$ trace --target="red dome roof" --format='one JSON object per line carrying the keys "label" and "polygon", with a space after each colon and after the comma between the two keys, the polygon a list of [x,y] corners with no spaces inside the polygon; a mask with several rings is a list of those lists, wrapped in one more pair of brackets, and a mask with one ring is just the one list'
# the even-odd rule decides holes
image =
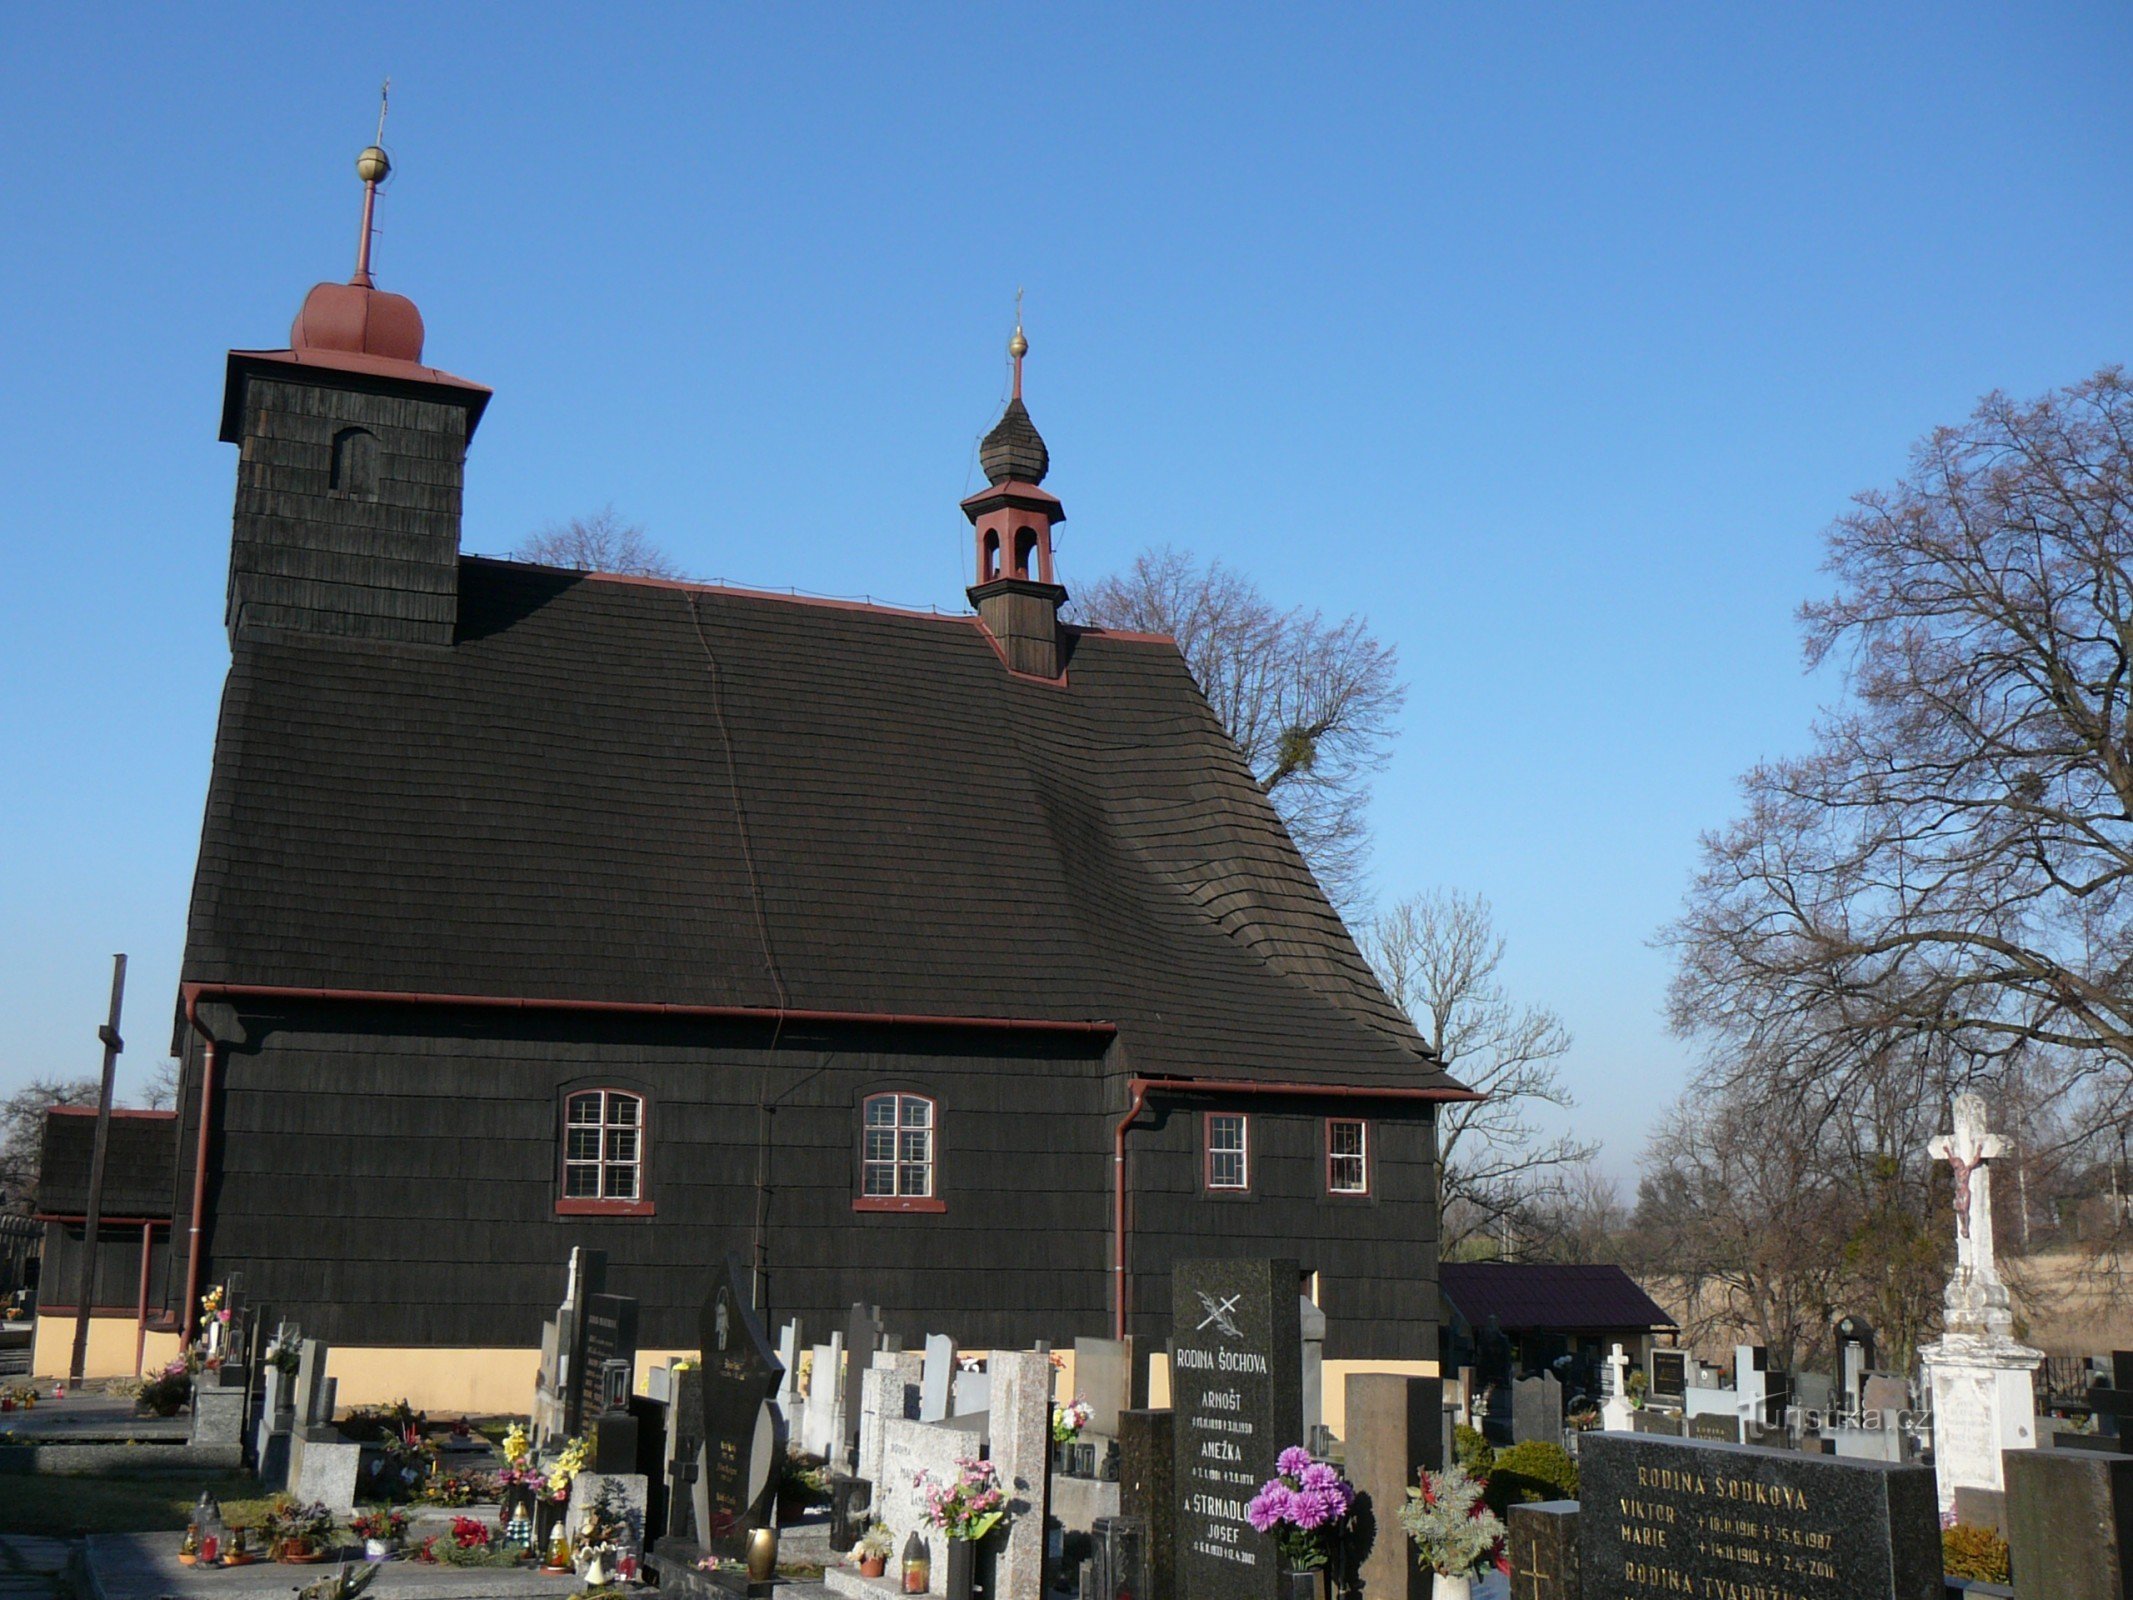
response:
{"label": "red dome roof", "polygon": [[291,347],[297,351],[339,351],[413,363],[421,362],[425,325],[412,300],[358,283],[319,283],[309,292],[290,332]]}

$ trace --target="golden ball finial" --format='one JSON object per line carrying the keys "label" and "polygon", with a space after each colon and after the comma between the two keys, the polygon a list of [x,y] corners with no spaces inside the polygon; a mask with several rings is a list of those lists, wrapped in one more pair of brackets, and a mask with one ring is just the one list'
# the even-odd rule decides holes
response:
{"label": "golden ball finial", "polygon": [[382,147],[373,145],[364,149],[357,158],[356,169],[359,179],[366,183],[380,183],[391,170],[389,158]]}
{"label": "golden ball finial", "polygon": [[1029,348],[1028,343],[1019,322],[1009,342],[1008,349],[1011,356],[1018,359],[1024,356]]}

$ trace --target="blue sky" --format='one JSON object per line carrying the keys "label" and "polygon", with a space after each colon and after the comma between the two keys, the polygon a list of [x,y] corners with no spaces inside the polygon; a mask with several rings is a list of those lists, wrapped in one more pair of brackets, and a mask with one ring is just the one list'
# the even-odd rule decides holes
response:
{"label": "blue sky", "polygon": [[974,442],[998,412],[1015,287],[1028,288],[1029,396],[1069,512],[1059,560],[1069,586],[1165,541],[1223,557],[1284,602],[1362,613],[1400,649],[1411,704],[1375,806],[1381,893],[1456,884],[1494,899],[1517,993],[1556,1006],[1578,1038],[1568,1073],[1620,1174],[1689,1064],[1660,1017],[1668,962],[1648,941],[1679,903],[1699,831],[1725,821],[1745,766],[1800,745],[1831,684],[1802,677],[1792,608],[1818,589],[1819,532],[1855,490],[1893,479],[1912,440],[1996,387],[2031,395],[2128,356],[2133,11],[2106,5],[1937,6],[981,7],[21,7],[6,27],[0,232],[1,738],[0,990],[9,1002],[0,1091],[34,1074],[92,1072],[112,950],[133,955],[123,1086],[146,1081],[166,1041],[219,685],[233,450],[215,441],[224,349],[279,345],[307,287],[348,273],[378,79],[394,79],[377,277],[422,306],[432,361],[497,390],[469,460],[465,548],[498,553],[542,523],[612,503],[701,575],[960,608]]}

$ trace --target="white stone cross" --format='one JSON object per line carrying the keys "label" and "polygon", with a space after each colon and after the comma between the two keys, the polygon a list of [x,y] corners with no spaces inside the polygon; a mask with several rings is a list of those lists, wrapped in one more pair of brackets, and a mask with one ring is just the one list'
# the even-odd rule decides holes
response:
{"label": "white stone cross", "polygon": [[2005,1140],[1987,1131],[1987,1105],[1981,1095],[1965,1093],[1955,1097],[1953,1108],[1954,1133],[1933,1138],[1927,1147],[1932,1158],[1949,1162],[1954,1181],[1954,1203],[1957,1225],[1958,1273],[1967,1272],[1984,1283],[1998,1283],[1991,1208],[1990,1162],[2005,1152]]}
{"label": "white stone cross", "polygon": [[1634,1426],[1633,1411],[1629,1398],[1626,1381],[1627,1360],[1622,1345],[1618,1342],[1613,1344],[1605,1363],[1611,1378],[1611,1392],[1606,1396],[1602,1408],[1602,1427],[1609,1431],[1628,1431]]}

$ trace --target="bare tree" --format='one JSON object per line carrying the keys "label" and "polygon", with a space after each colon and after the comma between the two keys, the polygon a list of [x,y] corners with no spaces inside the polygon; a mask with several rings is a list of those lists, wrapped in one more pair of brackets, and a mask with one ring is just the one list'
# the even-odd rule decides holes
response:
{"label": "bare tree", "polygon": [[525,538],[512,552],[516,560],[577,570],[681,580],[685,575],[674,561],[648,539],[642,526],[622,521],[611,504],[594,513],[552,525]]}
{"label": "bare tree", "polygon": [[1630,1217],[1616,1182],[1593,1162],[1589,1161],[1563,1171],[1554,1192],[1537,1197],[1526,1209],[1522,1254],[1534,1259],[1575,1264],[1599,1264],[1619,1261]]}
{"label": "bare tree", "polygon": [[0,1197],[11,1199],[35,1196],[38,1184],[45,1114],[52,1105],[95,1106],[100,1095],[99,1080],[87,1078],[77,1080],[35,1079],[0,1103]]}
{"label": "bare tree", "polygon": [[142,1103],[148,1109],[169,1109],[175,1105],[180,1079],[180,1064],[176,1058],[168,1058],[161,1064],[143,1092]]}
{"label": "bare tree", "polygon": [[2117,368],[2086,381],[2027,405],[1993,394],[1964,426],[1938,430],[1916,448],[1909,472],[1892,491],[1863,493],[1827,535],[1836,595],[1802,608],[1808,665],[1842,662],[1848,698],[1819,724],[1811,754],[1759,766],[1744,778],[1745,815],[1705,844],[1684,914],[1667,934],[1682,957],[1670,1004],[1683,1033],[1725,1043],[1722,1057],[1784,1062],[1773,1086],[1785,1096],[1829,1098],[1911,1033],[1953,1040],[1967,1071],[1990,1076],[2013,1058],[2046,1050],[2101,1117],[2123,1122],[2133,1085],[2133,490],[2133,391]]}
{"label": "bare tree", "polygon": [[1406,1011],[1452,1077],[1487,1096],[1485,1100],[1441,1106],[1438,1123],[1441,1176],[1440,1253],[1449,1258],[1494,1230],[1518,1230],[1537,1206],[1561,1201],[1566,1177],[1596,1154],[1597,1147],[1566,1136],[1546,1137],[1532,1120],[1534,1107],[1574,1105],[1558,1066],[1572,1039],[1551,1010],[1513,1002],[1496,977],[1505,951],[1486,899],[1441,889],[1403,899],[1364,925],[1359,942],[1392,1000]]}
{"label": "bare tree", "polygon": [[1329,622],[1318,612],[1280,611],[1247,579],[1214,560],[1202,567],[1191,553],[1165,548],[1142,554],[1127,571],[1100,580],[1080,593],[1074,615],[1092,626],[1168,634],[1175,639],[1210,706],[1238,746],[1323,886],[1337,902],[1350,902],[1359,894],[1368,851],[1366,816],[1370,778],[1386,761],[1406,688],[1398,681],[1396,649],[1376,638],[1357,615]]}

